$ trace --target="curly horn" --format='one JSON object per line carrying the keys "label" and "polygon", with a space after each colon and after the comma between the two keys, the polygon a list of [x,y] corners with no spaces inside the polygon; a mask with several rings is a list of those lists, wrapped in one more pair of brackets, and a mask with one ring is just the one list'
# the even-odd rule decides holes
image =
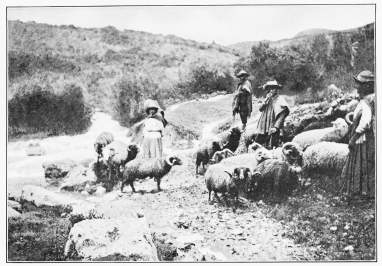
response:
{"label": "curly horn", "polygon": [[168,163],[170,166],[174,166],[172,165],[175,164],[170,161],[172,157],[173,159],[174,157],[170,155],[168,156],[167,156],[165,160],[167,164]]}

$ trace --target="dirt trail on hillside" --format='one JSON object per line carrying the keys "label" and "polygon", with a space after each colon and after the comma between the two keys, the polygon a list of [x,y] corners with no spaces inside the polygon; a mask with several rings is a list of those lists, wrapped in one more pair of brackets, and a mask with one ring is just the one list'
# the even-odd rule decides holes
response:
{"label": "dirt trail on hillside", "polygon": [[[153,232],[165,234],[168,242],[181,247],[189,245],[191,249],[190,253],[214,255],[216,261],[290,261],[307,260],[312,259],[308,251],[300,246],[293,244],[293,240],[283,237],[284,231],[282,224],[266,216],[266,210],[261,202],[251,202],[242,198],[238,210],[234,213],[231,207],[226,205],[223,199],[219,202],[216,198],[209,204],[207,191],[203,178],[197,178],[187,173],[180,175],[180,169],[163,180],[161,193],[156,191],[156,183],[151,178],[135,185],[138,193],[132,194],[130,188],[126,188],[122,198],[133,200],[144,212]],[[228,204],[232,203],[228,198]]]}

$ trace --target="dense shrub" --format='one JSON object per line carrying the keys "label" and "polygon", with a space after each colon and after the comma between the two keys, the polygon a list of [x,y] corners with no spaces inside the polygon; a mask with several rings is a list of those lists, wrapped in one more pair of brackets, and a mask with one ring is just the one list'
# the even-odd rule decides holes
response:
{"label": "dense shrub", "polygon": [[10,132],[9,133],[10,137],[14,136],[18,130],[22,130],[27,133],[48,132],[51,134],[71,134],[80,133],[86,131],[91,124],[91,111],[85,102],[81,88],[74,86],[67,86],[62,93],[56,94],[50,91],[36,85],[31,88],[27,89],[23,92],[16,93],[12,99],[8,103],[8,119]]}
{"label": "dense shrub", "polygon": [[12,217],[8,219],[8,261],[61,261],[65,260],[64,253],[66,242],[72,226],[70,221],[60,217],[61,213],[67,213],[67,210],[60,207],[52,207],[36,208],[31,205],[27,206],[23,203],[23,214],[18,217]]}

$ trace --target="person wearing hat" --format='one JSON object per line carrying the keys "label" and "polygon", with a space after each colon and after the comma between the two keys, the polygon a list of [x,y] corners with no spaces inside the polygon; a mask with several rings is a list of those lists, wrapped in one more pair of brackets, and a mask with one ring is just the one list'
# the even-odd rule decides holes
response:
{"label": "person wearing hat", "polygon": [[252,110],[252,89],[251,84],[248,79],[249,75],[246,71],[242,70],[237,74],[237,76],[240,80],[237,87],[237,92],[235,96],[232,104],[233,114],[233,119],[237,113],[239,113],[242,123],[242,130],[243,132],[246,128],[247,118],[249,118],[251,114]]}
{"label": "person wearing hat", "polygon": [[283,87],[274,80],[268,82],[259,88],[261,88],[268,91],[268,93],[260,108],[261,115],[257,127],[257,134],[255,140],[258,143],[270,149],[272,149],[279,146],[280,140],[280,135],[283,136],[284,125],[284,121],[286,117],[289,113],[289,106],[284,96],[278,94],[278,91]]}
{"label": "person wearing hat", "polygon": [[374,75],[369,71],[361,71],[357,77],[353,76],[360,99],[359,103],[354,111],[354,117],[352,125],[349,144],[348,143],[349,151],[347,160],[341,175],[342,187],[343,191],[350,199],[355,198],[375,198],[375,112],[374,103],[375,99],[374,86]]}
{"label": "person wearing hat", "polygon": [[161,110],[157,102],[157,101],[151,100],[145,102],[145,109],[148,116],[145,121],[144,124],[143,134],[144,138],[142,146],[143,153],[141,157],[146,159],[153,158],[162,157],[162,150],[163,152],[162,141],[163,133],[165,124],[164,123],[162,115],[158,114],[158,110]]}

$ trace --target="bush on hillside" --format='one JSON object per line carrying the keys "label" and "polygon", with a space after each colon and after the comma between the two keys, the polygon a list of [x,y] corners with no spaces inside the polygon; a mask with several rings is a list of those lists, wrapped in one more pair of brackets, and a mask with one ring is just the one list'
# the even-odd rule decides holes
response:
{"label": "bush on hillside", "polygon": [[[253,46],[250,56],[246,58],[243,57],[235,63],[235,73],[239,72],[242,68],[250,72],[253,85],[255,89],[255,96],[259,97],[265,95],[265,91],[256,89],[268,80],[275,79],[282,84],[284,93],[300,93],[305,91],[310,88],[309,101],[315,101],[319,100],[318,92],[332,84],[334,84],[344,92],[352,91],[354,87],[352,76],[363,70],[367,70],[374,71],[374,35],[370,33],[372,31],[368,28],[363,31],[346,33],[338,32],[331,35],[319,35],[315,36],[303,44],[292,44],[286,47],[280,48],[272,48],[268,42],[261,42],[257,45]],[[359,49],[354,48],[355,42],[358,42]]]}
{"label": "bush on hillside", "polygon": [[81,88],[73,85],[67,86],[63,92],[59,94],[55,94],[49,90],[43,89],[35,84],[32,88],[28,88],[21,92],[16,93],[12,99],[8,103],[8,113],[9,133],[10,137],[17,135],[17,132],[21,130],[25,133],[47,132],[54,135],[61,134],[73,134],[85,132],[91,124],[91,110],[85,102]]}
{"label": "bush on hillside", "polygon": [[70,221],[60,217],[61,213],[67,213],[67,210],[60,207],[48,207],[41,208],[33,207],[32,205],[25,208],[25,204],[23,204],[23,214],[18,217],[12,217],[8,219],[8,261],[61,261],[65,260],[64,252],[66,243],[72,226]]}

